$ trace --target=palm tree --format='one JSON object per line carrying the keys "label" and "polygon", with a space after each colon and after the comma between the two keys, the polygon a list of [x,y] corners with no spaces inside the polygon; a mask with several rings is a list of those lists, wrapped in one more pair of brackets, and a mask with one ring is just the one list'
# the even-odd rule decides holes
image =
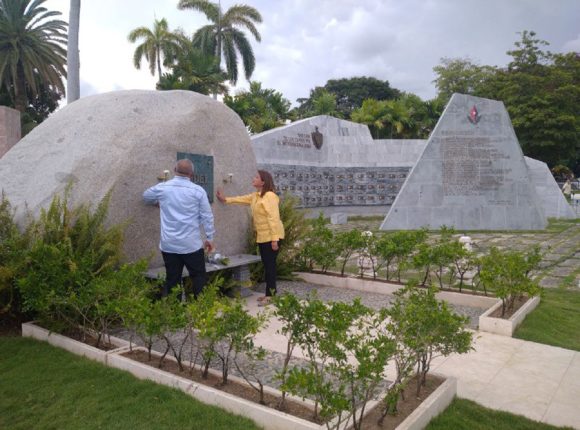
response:
{"label": "palm tree", "polygon": [[194,48],[192,41],[180,33],[176,33],[182,38],[181,47],[176,53],[169,66],[171,73],[163,74],[157,86],[159,90],[168,90],[177,89],[194,91],[205,95],[214,94],[227,94],[227,86],[223,83],[227,78],[226,74],[218,68],[216,56],[203,54],[200,50]]}
{"label": "palm tree", "polygon": [[67,70],[68,74],[67,79],[67,103],[71,103],[80,98],[80,78],[79,74],[80,70],[79,51],[79,30],[80,12],[81,0],[70,0],[69,27],[67,53]]}
{"label": "palm tree", "polygon": [[0,0],[0,77],[1,81],[13,98],[15,108],[21,112],[25,111],[30,97],[38,95],[40,86],[54,87],[59,91],[64,93],[63,77],[66,77],[65,63],[66,65],[67,22],[48,18],[61,15],[61,12],[49,11],[41,5],[47,0]]}
{"label": "palm tree", "polygon": [[141,61],[143,57],[148,61],[151,74],[155,76],[155,68],[157,68],[157,74],[160,80],[162,75],[161,68],[161,56],[164,56],[164,64],[166,64],[168,59],[173,58],[179,49],[180,45],[180,35],[169,31],[167,20],[163,18],[160,20],[155,20],[152,30],[146,27],[139,27],[131,31],[128,36],[128,40],[133,44],[138,40],[144,40],[135,50],[133,59],[135,68],[140,69],[141,65]]}
{"label": "palm tree", "polygon": [[194,42],[203,52],[214,55],[218,58],[218,67],[221,67],[222,56],[224,57],[228,78],[234,86],[238,81],[238,51],[242,60],[246,79],[250,80],[255,67],[255,57],[251,46],[245,34],[238,27],[247,29],[257,41],[261,41],[261,37],[254,24],[263,22],[261,15],[255,8],[245,5],[234,5],[223,14],[219,3],[213,3],[206,0],[179,0],[178,9],[190,9],[197,10],[205,14],[206,18],[213,23],[200,28],[194,35]]}

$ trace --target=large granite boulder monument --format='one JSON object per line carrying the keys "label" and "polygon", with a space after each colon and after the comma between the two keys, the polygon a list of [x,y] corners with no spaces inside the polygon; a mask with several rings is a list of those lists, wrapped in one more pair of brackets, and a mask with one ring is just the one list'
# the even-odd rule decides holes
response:
{"label": "large granite boulder monument", "polygon": [[527,166],[508,114],[502,102],[454,93],[421,154],[380,227],[384,230],[415,229],[423,227],[438,228],[445,225],[458,229],[513,230],[530,230],[543,229],[548,225],[541,201],[531,180]]}
{"label": "large granite boulder monument", "polygon": [[[223,187],[227,195],[253,192],[251,182],[257,168],[249,136],[243,123],[237,115],[224,105],[206,96],[187,91],[149,91],[134,90],[109,93],[83,98],[59,110],[8,151],[0,160],[0,186],[16,210],[17,221],[23,219],[26,206],[32,214],[38,214],[40,209],[48,205],[55,194],[62,193],[69,182],[73,183],[71,203],[89,202],[94,206],[112,189],[108,221],[112,223],[129,222],[126,230],[125,251],[129,260],[153,255],[152,265],[161,265],[161,260],[158,249],[159,235],[159,210],[142,202],[142,191],[163,179],[165,169],[171,178],[176,160],[185,156],[193,160],[196,171],[195,181],[205,188],[212,202],[217,187]],[[216,201],[212,205],[217,233],[215,241],[217,250],[228,255],[245,252],[250,224],[248,212],[242,208],[228,207]]]}

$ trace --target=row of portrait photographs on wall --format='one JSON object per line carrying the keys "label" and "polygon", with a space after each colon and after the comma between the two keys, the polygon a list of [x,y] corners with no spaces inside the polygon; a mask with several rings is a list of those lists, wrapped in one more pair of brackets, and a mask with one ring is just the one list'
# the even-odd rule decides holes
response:
{"label": "row of portrait photographs on wall", "polygon": [[407,176],[407,172],[401,173],[378,173],[376,172],[360,173],[333,174],[328,172],[318,173],[296,173],[293,171],[274,171],[274,179],[278,180],[282,180],[286,178],[291,179],[295,179],[299,181],[306,180],[314,180],[318,179],[331,180],[340,180],[345,179],[349,180],[388,179],[405,179]]}
{"label": "row of portrait photographs on wall", "polygon": [[307,207],[349,205],[388,205],[392,204],[407,176],[410,169],[403,167],[388,167],[371,169],[362,167],[342,168],[327,168],[323,170],[317,167],[309,166],[268,165],[261,167],[273,173],[277,190],[280,194],[289,193],[294,195],[300,199],[300,206]]}

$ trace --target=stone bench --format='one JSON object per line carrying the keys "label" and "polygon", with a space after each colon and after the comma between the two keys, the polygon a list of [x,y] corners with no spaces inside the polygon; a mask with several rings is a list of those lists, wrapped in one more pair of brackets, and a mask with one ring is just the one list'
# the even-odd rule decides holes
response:
{"label": "stone bench", "polygon": [[[229,260],[228,265],[209,263],[206,262],[206,272],[209,273],[229,269],[233,269],[233,278],[241,284],[250,281],[250,272],[249,265],[261,261],[260,256],[245,254],[235,254],[237,255],[226,256]],[[150,268],[145,275],[147,278],[155,280],[165,276],[165,266]],[[245,297],[250,294],[247,289],[241,288],[239,292],[242,297]],[[186,267],[183,267],[182,278],[187,278],[189,274]]]}

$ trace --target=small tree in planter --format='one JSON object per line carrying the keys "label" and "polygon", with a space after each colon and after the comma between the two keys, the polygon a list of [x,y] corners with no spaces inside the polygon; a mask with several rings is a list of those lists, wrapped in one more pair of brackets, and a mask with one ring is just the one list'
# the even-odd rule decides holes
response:
{"label": "small tree in planter", "polygon": [[[464,245],[458,242],[453,242],[454,246],[456,249],[452,251],[453,259],[453,263],[455,271],[459,278],[459,283],[458,288],[461,293],[463,288],[464,287],[467,273],[477,267],[477,260],[474,253],[464,247]],[[475,291],[475,286],[471,285],[473,286]]]}
{"label": "small tree in planter", "polygon": [[366,403],[377,394],[377,387],[384,379],[383,371],[394,349],[394,344],[380,327],[385,323],[380,316],[362,305],[358,299],[351,304],[333,303],[326,305],[316,300],[312,300],[303,308],[313,325],[300,336],[298,342],[309,358],[309,366],[305,369],[292,369],[286,382],[286,388],[292,393],[315,398],[320,408],[320,415],[326,422],[327,428],[331,426],[329,420],[335,416],[334,425],[338,426],[352,417],[354,429],[361,429]]}
{"label": "small tree in planter", "polygon": [[[202,376],[207,379],[210,364],[212,359],[216,358],[222,363],[222,385],[227,384],[229,372],[236,355],[241,352],[252,352],[254,347],[253,338],[265,324],[266,318],[265,314],[260,314],[255,317],[249,314],[239,299],[225,299],[217,298],[215,294],[210,291],[205,297],[200,307],[193,303],[189,310],[190,317],[195,319],[192,326],[196,328],[204,364]],[[195,310],[201,311],[198,315],[192,315]]]}
{"label": "small tree in planter", "polygon": [[431,269],[434,261],[433,250],[432,246],[428,242],[424,242],[419,244],[417,248],[417,252],[412,256],[412,264],[415,269],[422,271],[423,275],[420,284],[422,287],[430,283],[430,279]]}
{"label": "small tree in planter", "polygon": [[241,352],[253,351],[254,345],[253,340],[255,336],[261,329],[264,325],[266,321],[266,315],[262,313],[254,317],[246,310],[243,304],[240,300],[231,300],[221,302],[221,308],[214,323],[217,330],[213,332],[218,340],[216,347],[216,355],[222,365],[222,385],[227,384],[228,380],[229,371],[236,355]]}
{"label": "small tree in planter", "polygon": [[360,232],[363,240],[362,248],[361,246],[358,261],[359,269],[360,273],[360,277],[363,278],[365,270],[370,267],[373,274],[373,278],[376,279],[376,264],[377,260],[375,252],[376,248],[375,243],[377,239],[372,232],[367,230],[367,231]]}
{"label": "small tree in planter", "polygon": [[401,283],[401,273],[409,264],[409,260],[418,247],[426,241],[427,237],[427,229],[421,229],[416,231],[400,231],[393,234],[392,238],[394,245],[394,257],[397,275],[397,280]]}
{"label": "small tree in planter", "polygon": [[148,360],[151,361],[152,357],[152,347],[156,340],[164,340],[166,344],[166,348],[159,361],[158,367],[161,368],[165,357],[171,348],[171,343],[167,338],[166,333],[172,330],[185,321],[183,305],[177,297],[178,289],[175,287],[169,295],[159,300],[152,300],[148,297],[142,296],[123,301],[123,305],[119,310],[122,319],[127,327],[132,327],[137,337],[139,337],[147,349],[148,353]]}
{"label": "small tree in planter", "polygon": [[[431,263],[435,268],[434,273],[439,284],[439,288],[443,289],[444,284],[451,286],[455,277],[455,267],[454,263],[459,253],[462,253],[463,246],[457,241],[453,239],[454,229],[443,226],[441,226],[439,238],[435,244],[431,248]],[[448,275],[446,281],[444,277],[446,271]]]}
{"label": "small tree in planter", "polygon": [[532,272],[536,269],[541,257],[538,249],[534,249],[528,253],[524,253],[516,251],[501,251],[493,246],[488,255],[482,258],[480,273],[481,282],[488,288],[493,289],[498,298],[502,299],[502,310],[501,317],[505,316],[506,311],[513,310],[516,299],[524,295],[529,297],[533,297],[541,293],[541,289],[537,282],[530,278]]}
{"label": "small tree in planter", "polygon": [[274,303],[274,311],[273,315],[282,323],[282,327],[277,332],[287,337],[286,351],[283,364],[281,369],[276,371],[276,377],[281,382],[282,392],[282,397],[279,406],[280,411],[285,409],[285,401],[287,393],[284,389],[286,385],[289,365],[294,350],[299,340],[305,336],[310,327],[313,322],[307,317],[313,315],[309,312],[303,312],[308,305],[308,301],[301,301],[294,295],[290,293],[274,296],[273,305]]}
{"label": "small tree in planter", "polygon": [[319,217],[313,221],[311,230],[307,234],[304,241],[304,246],[302,252],[302,258],[306,263],[310,270],[314,270],[314,265],[318,265],[324,274],[329,268],[335,264],[339,251],[335,243],[333,232],[327,227],[327,223],[321,212]]}
{"label": "small tree in planter", "polygon": [[344,276],[345,268],[349,260],[356,251],[364,248],[365,244],[365,240],[361,232],[355,229],[353,230],[337,233],[335,237],[335,243],[338,250],[338,257],[342,260],[341,271],[341,276]]}
{"label": "small tree in planter", "polygon": [[395,293],[396,299],[392,306],[387,313],[391,320],[389,327],[395,338],[402,343],[403,347],[414,352],[417,382],[416,394],[419,395],[421,388],[424,384],[433,358],[440,355],[447,356],[452,353],[465,353],[471,350],[472,334],[464,328],[468,318],[457,315],[451,310],[445,302],[437,300],[435,296],[436,289],[432,287],[425,289],[418,289],[415,283],[410,283],[407,287]]}
{"label": "small tree in planter", "polygon": [[264,389],[265,382],[259,371],[259,363],[265,359],[266,355],[266,350],[262,347],[255,347],[254,345],[248,346],[242,351],[238,351],[234,358],[234,363],[235,367],[242,377],[248,384],[253,389],[259,393],[259,404],[266,404],[265,400]]}

